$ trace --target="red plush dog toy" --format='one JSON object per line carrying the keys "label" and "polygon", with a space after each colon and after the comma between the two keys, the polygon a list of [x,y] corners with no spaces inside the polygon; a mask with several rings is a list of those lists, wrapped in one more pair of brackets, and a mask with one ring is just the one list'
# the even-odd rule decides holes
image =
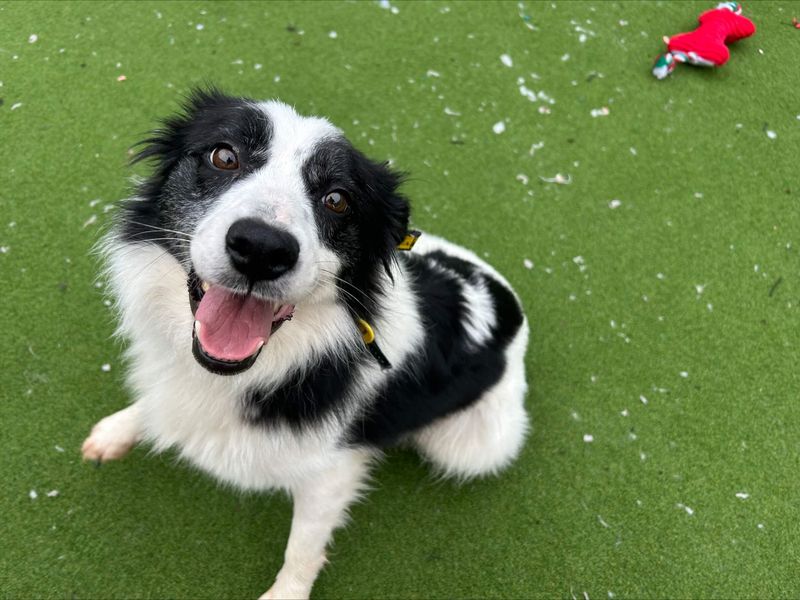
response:
{"label": "red plush dog toy", "polygon": [[658,57],[653,69],[653,74],[659,79],[663,79],[672,72],[678,63],[688,63],[701,66],[721,66],[729,60],[729,51],[726,44],[754,35],[756,28],[752,21],[741,15],[742,7],[738,2],[722,2],[714,9],[705,12],[699,18],[700,26],[692,32],[679,34],[664,40],[668,47],[666,53]]}

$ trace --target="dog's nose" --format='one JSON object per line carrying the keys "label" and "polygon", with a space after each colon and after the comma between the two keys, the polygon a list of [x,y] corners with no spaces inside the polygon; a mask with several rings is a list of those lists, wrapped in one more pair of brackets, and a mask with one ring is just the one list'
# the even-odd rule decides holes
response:
{"label": "dog's nose", "polygon": [[233,223],[226,234],[226,250],[235,268],[251,281],[272,280],[276,279],[288,271],[296,264],[299,253],[299,245],[294,236],[287,232],[256,219],[241,219]]}

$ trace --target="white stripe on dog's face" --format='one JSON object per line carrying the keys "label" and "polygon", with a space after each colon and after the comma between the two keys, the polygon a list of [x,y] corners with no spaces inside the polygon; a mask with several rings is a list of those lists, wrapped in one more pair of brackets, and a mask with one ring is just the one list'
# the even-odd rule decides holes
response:
{"label": "white stripe on dog's face", "polygon": [[342,139],[342,133],[325,119],[300,117],[290,106],[276,102],[265,102],[257,105],[270,123],[271,135],[269,147],[263,149],[267,158],[266,164],[235,183],[218,197],[208,212],[198,222],[191,245],[191,259],[195,270],[202,279],[229,287],[247,287],[245,277],[235,270],[226,251],[226,234],[233,223],[241,219],[255,218],[289,233],[297,240],[300,249],[298,261],[291,270],[274,281],[260,282],[256,291],[282,303],[309,302],[312,292],[327,298],[335,294],[335,286],[325,278],[320,279],[320,267],[335,274],[339,271],[340,262],[337,256],[322,243],[313,210],[313,199],[309,198],[302,172],[304,165],[321,141]]}

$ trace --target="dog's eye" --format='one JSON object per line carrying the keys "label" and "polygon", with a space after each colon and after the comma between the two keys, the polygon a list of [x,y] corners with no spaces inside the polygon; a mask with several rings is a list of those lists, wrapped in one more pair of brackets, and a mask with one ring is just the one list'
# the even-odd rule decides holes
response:
{"label": "dog's eye", "polygon": [[348,208],[348,198],[346,193],[341,190],[336,190],[326,194],[323,199],[324,204],[329,210],[342,215]]}
{"label": "dog's eye", "polygon": [[239,161],[236,153],[229,145],[219,145],[212,150],[210,156],[210,160],[213,166],[221,170],[235,170],[239,168]]}

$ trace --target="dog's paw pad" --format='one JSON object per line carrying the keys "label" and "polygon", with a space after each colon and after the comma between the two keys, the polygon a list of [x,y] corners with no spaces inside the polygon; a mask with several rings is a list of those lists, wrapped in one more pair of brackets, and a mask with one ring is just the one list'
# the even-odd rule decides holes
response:
{"label": "dog's paw pad", "polygon": [[123,458],[137,442],[136,432],[132,430],[127,419],[121,419],[115,414],[101,420],[94,426],[89,436],[82,445],[82,455],[84,460],[100,463]]}

